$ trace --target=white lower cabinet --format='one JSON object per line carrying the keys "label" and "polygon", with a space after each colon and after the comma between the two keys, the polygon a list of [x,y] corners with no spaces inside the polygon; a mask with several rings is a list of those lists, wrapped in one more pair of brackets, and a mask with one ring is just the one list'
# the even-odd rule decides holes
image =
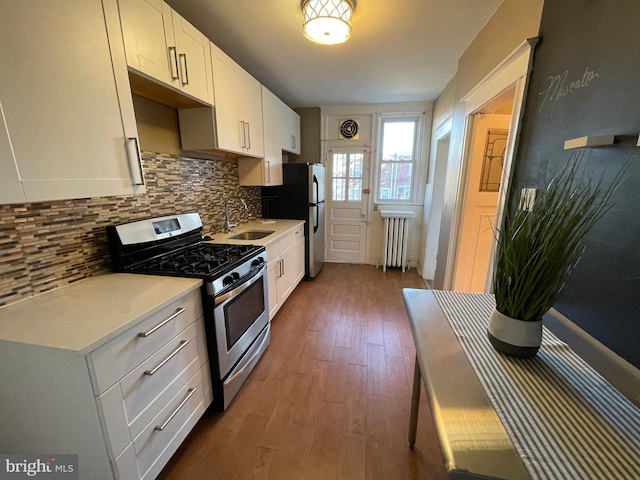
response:
{"label": "white lower cabinet", "polygon": [[[212,390],[199,290],[196,291],[89,354],[89,363],[94,375],[98,396],[97,401],[107,434],[108,445],[120,478],[146,479],[155,478],[212,401]],[[98,380],[105,377],[104,371],[122,372],[122,357],[133,359],[141,356],[143,360],[124,374],[106,390],[102,391],[110,382]],[[172,335],[177,329],[177,333],[166,341],[164,337]]]}
{"label": "white lower cabinet", "polygon": [[[213,400],[200,290],[196,289],[184,294],[163,308],[150,308],[154,313],[84,356],[74,352],[17,342],[0,342],[0,381],[6,388],[0,394],[3,415],[0,415],[0,451],[7,453],[40,452],[79,455],[79,477],[101,480],[148,480],[156,477]],[[125,304],[139,299],[119,299]]]}
{"label": "white lower cabinet", "polygon": [[304,227],[301,225],[280,236],[277,240],[266,246],[266,251],[268,267],[269,316],[271,320],[304,276]]}

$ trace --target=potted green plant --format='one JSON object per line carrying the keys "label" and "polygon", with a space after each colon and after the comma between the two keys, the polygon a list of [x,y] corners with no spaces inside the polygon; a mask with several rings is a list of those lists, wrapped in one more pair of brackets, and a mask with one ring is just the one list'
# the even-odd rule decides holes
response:
{"label": "potted green plant", "polygon": [[531,357],[536,355],[542,340],[542,317],[554,304],[567,279],[585,248],[586,236],[590,229],[612,206],[611,196],[622,175],[622,170],[607,189],[603,189],[601,182],[591,182],[588,175],[581,173],[579,166],[582,155],[570,161],[562,171],[558,173],[530,207],[521,205],[505,223],[504,229],[497,232],[497,256],[493,281],[496,309],[491,316],[487,332],[490,341],[496,350],[516,357]]}

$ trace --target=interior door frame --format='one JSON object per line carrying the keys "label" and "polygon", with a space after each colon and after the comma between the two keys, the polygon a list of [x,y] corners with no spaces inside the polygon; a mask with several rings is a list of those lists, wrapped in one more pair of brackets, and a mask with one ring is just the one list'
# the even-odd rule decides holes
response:
{"label": "interior door frame", "polygon": [[[509,138],[507,143],[497,209],[494,225],[502,226],[513,167],[513,156],[518,144],[525,96],[533,55],[533,50],[540,37],[534,37],[525,41],[496,67],[461,100],[465,107],[464,136],[461,167],[459,172],[458,185],[452,222],[452,232],[448,248],[447,263],[445,271],[444,290],[452,290],[459,248],[465,195],[467,186],[467,176],[475,130],[474,116],[482,107],[505,91],[515,86],[512,115],[509,131]],[[485,292],[490,292],[491,288],[495,257],[496,239],[493,240],[485,285]]]}
{"label": "interior door frame", "polygon": [[[425,248],[424,256],[422,260],[422,277],[427,280],[433,280],[435,275],[440,228],[443,210],[441,204],[439,209],[433,210],[434,203],[440,204],[444,201],[446,173],[448,160],[448,155],[442,156],[439,150],[445,140],[450,143],[452,128],[453,116],[449,115],[438,127],[433,130],[430,157],[427,189],[431,184],[429,200],[429,207],[427,212],[427,204],[425,200],[425,211],[424,220],[425,224],[423,228]],[[438,174],[443,168],[442,180]]]}

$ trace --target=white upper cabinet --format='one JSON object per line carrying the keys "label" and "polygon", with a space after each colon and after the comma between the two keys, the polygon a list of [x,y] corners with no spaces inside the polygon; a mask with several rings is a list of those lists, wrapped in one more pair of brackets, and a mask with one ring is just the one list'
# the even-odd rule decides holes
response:
{"label": "white upper cabinet", "polygon": [[213,84],[216,116],[217,149],[254,157],[260,157],[264,156],[262,109],[262,96],[260,83],[215,45],[210,43],[213,74]]}
{"label": "white upper cabinet", "polygon": [[209,104],[213,104],[213,93],[211,73],[211,59],[209,53],[209,40],[162,0],[118,0],[128,66],[132,69]]}
{"label": "white upper cabinet", "polygon": [[135,120],[129,87],[116,3],[112,0],[100,0],[86,0],[71,2],[52,2],[48,0],[35,0],[27,2],[12,2],[0,18],[0,102],[2,117],[0,121],[0,203],[52,200],[137,193],[144,191]]}
{"label": "white upper cabinet", "polygon": [[238,163],[240,185],[269,186],[282,185],[283,178],[282,165],[281,130],[280,126],[282,107],[282,102],[271,92],[262,85],[262,105],[264,140],[264,158],[259,159],[239,158]]}
{"label": "white upper cabinet", "polygon": [[161,82],[179,89],[178,61],[170,7],[161,0],[118,0],[127,61],[128,66]]}
{"label": "white upper cabinet", "polygon": [[298,114],[284,103],[282,103],[281,118],[282,131],[281,134],[281,142],[282,150],[291,153],[299,155],[301,151],[300,148],[300,118]]}
{"label": "white upper cabinet", "polygon": [[172,10],[172,15],[178,60],[178,69],[180,80],[180,87],[182,91],[213,105],[212,72],[209,39],[176,12]]}

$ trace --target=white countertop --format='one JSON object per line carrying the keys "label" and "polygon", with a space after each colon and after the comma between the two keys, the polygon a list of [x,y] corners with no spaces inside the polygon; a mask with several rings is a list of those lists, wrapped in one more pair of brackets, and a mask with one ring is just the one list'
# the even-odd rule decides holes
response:
{"label": "white countertop", "polygon": [[[275,220],[271,220],[272,223],[263,223],[260,221],[256,221],[240,225],[232,229],[231,233],[219,233],[212,236],[211,242],[215,243],[253,245],[266,246],[276,240],[283,234],[306,222],[303,220],[298,220],[279,219]],[[246,231],[273,231],[273,233],[260,239],[250,240],[237,240],[228,238]]]}
{"label": "white countertop", "polygon": [[79,355],[87,354],[189,292],[202,286],[202,280],[197,279],[131,274],[105,274],[80,281],[0,308],[0,342],[7,341],[59,349]]}

